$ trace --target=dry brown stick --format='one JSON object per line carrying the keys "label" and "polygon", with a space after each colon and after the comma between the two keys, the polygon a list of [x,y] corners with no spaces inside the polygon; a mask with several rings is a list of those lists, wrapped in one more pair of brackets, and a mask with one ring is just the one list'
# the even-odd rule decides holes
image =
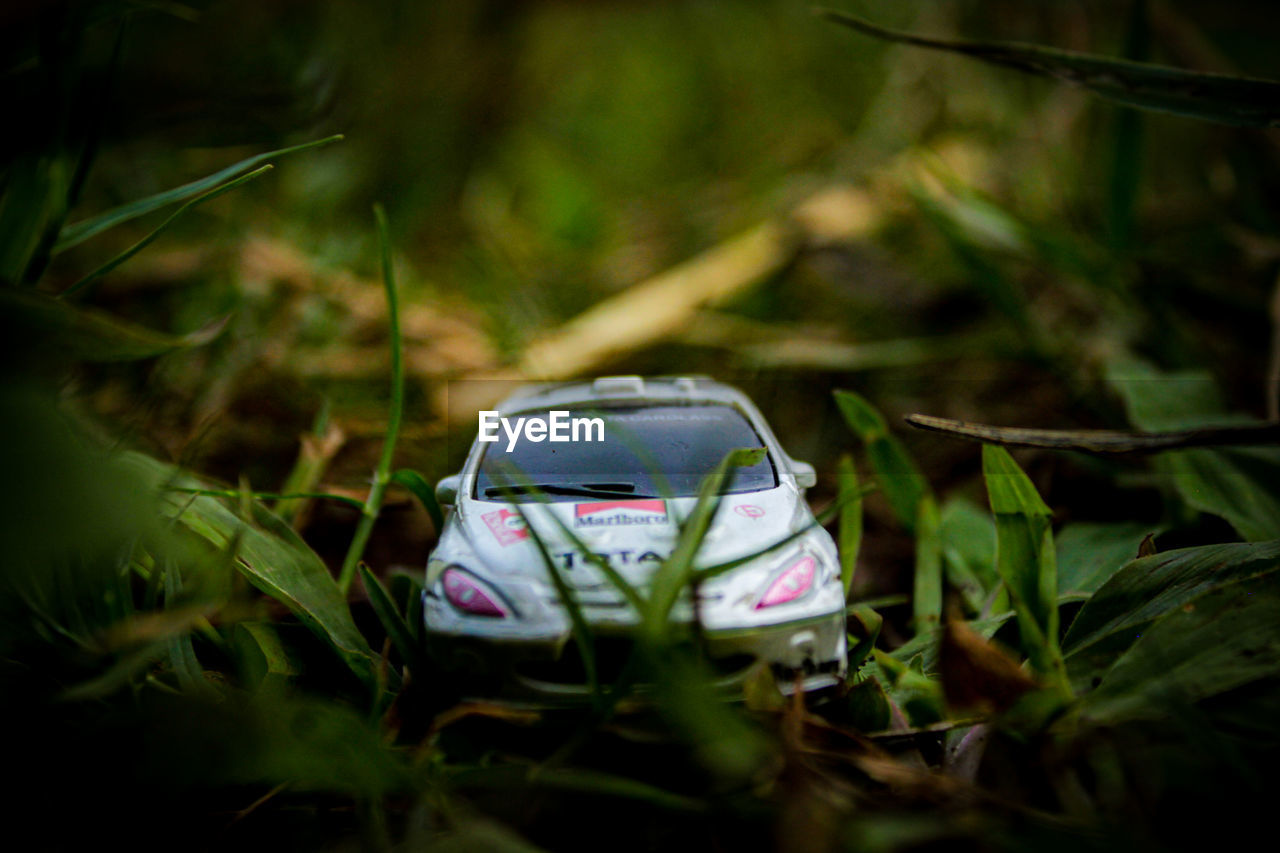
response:
{"label": "dry brown stick", "polygon": [[1106,430],[1060,430],[999,427],[913,413],[905,418],[908,424],[921,429],[938,432],[958,438],[1008,446],[1080,451],[1097,454],[1146,453],[1197,447],[1236,445],[1267,445],[1280,443],[1280,422],[1270,422],[1253,425],[1214,427],[1162,432],[1133,432]]}

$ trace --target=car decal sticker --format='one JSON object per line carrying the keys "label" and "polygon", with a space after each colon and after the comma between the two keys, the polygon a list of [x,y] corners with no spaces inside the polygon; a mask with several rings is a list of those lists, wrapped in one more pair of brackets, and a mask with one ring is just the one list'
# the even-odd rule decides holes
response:
{"label": "car decal sticker", "polygon": [[499,544],[504,547],[528,538],[529,532],[524,521],[520,514],[504,508],[481,516],[483,520]]}
{"label": "car decal sticker", "polygon": [[[666,558],[655,551],[647,551],[639,552],[629,549],[601,552],[593,552],[593,556],[606,561],[615,566],[620,565],[624,566],[645,563],[660,563]],[[556,552],[555,557],[560,561],[561,567],[567,570],[571,570],[580,565],[590,564],[590,560],[584,558],[580,552],[574,551]]]}
{"label": "car decal sticker", "polygon": [[735,507],[734,511],[738,514],[745,517],[753,519],[758,519],[766,514],[764,509],[760,506],[748,504],[742,504]]}
{"label": "car decal sticker", "polygon": [[666,524],[668,520],[666,501],[661,499],[639,499],[635,500],[600,501],[576,504],[574,522],[576,527],[628,526]]}

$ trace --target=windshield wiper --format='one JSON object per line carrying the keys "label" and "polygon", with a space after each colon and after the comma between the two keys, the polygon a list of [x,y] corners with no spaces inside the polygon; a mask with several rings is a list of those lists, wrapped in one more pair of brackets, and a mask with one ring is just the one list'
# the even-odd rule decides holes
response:
{"label": "windshield wiper", "polygon": [[507,486],[493,486],[485,488],[484,493],[485,497],[532,495],[543,493],[551,495],[579,497],[610,497],[622,499],[642,499],[651,498],[656,496],[635,493],[633,484],[617,483],[607,484],[584,484],[580,486],[568,486],[556,484],[515,484]]}

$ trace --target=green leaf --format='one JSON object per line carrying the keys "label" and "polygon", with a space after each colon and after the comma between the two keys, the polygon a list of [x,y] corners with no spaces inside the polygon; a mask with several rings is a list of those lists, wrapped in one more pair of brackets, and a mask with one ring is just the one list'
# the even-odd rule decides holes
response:
{"label": "green leaf", "polygon": [[1006,450],[997,446],[983,445],[983,471],[997,530],[997,568],[1011,599],[1018,623],[1021,644],[1034,669],[1056,685],[1066,687],[1066,673],[1058,640],[1057,580],[1050,512],[1033,485]]}
{"label": "green leaf", "polygon": [[255,504],[255,525],[247,524],[215,497],[180,494],[169,487],[202,488],[202,484],[171,466],[137,453],[125,455],[126,462],[145,476],[161,496],[164,515],[218,549],[225,550],[239,536],[236,567],[257,588],[284,604],[305,626],[330,645],[351,670],[371,690],[376,684],[378,661],[354,623],[346,601],[323,562],[287,524]]}
{"label": "green leaf", "polygon": [[925,494],[919,502],[916,525],[915,564],[912,601],[913,605],[914,629],[917,633],[929,630],[940,623],[942,607],[943,577],[943,564],[939,514],[936,503],[931,495]]}
{"label": "green leaf", "polygon": [[987,63],[1077,85],[1107,99],[1132,107],[1171,113],[1235,126],[1280,127],[1280,83],[1263,79],[1189,71],[1161,65],[1110,58],[1027,44],[938,39],[885,29],[863,19],[837,10],[823,9],[818,11],[830,20],[879,39],[968,56]]}
{"label": "green leaf", "polygon": [[60,294],[64,297],[78,293],[136,255],[154,241],[187,211],[206,201],[211,200],[264,174],[274,168],[269,164],[199,195],[185,203],[147,235],[73,284]]}
{"label": "green leaf", "polygon": [[1075,523],[1067,525],[1056,534],[1056,547],[1059,596],[1083,599],[1090,596],[1124,566],[1138,556],[1139,546],[1148,534],[1161,532],[1162,528],[1139,522],[1115,523]]}
{"label": "green leaf", "polygon": [[959,591],[971,613],[980,614],[985,611],[1000,612],[1008,609],[1007,594],[1003,593],[1000,578],[996,568],[996,531],[990,513],[966,499],[952,497],[943,504],[940,515],[940,531],[946,575],[949,583]]}
{"label": "green leaf", "polygon": [[380,204],[375,204],[374,211],[377,228],[384,287],[387,300],[391,364],[390,399],[387,424],[381,454],[374,472],[373,481],[355,532],[345,556],[338,580],[339,589],[345,595],[355,575],[356,566],[361,559],[382,505],[385,492],[392,475],[391,470],[403,413],[404,392],[403,344],[400,324],[398,290],[395,278],[388,224],[384,209]]}
{"label": "green leaf", "polygon": [[106,230],[175,203],[182,202],[209,191],[275,158],[325,145],[344,138],[338,135],[252,156],[199,180],[129,203],[65,227],[54,247],[55,254],[66,250]]}
{"label": "green leaf", "polygon": [[241,676],[245,683],[255,687],[270,687],[286,682],[298,675],[300,670],[291,658],[280,637],[276,625],[265,622],[240,622],[235,626],[234,633],[235,646],[240,662]]}
{"label": "green leaf", "polygon": [[849,722],[857,730],[868,733],[884,731],[889,728],[892,719],[890,701],[882,685],[874,676],[870,676],[853,685],[845,700],[849,716]]}
{"label": "green leaf", "polygon": [[1092,646],[1122,633],[1132,639],[1156,618],[1219,586],[1272,573],[1280,568],[1280,540],[1255,544],[1233,543],[1178,549],[1130,561],[1105,582],[1082,608],[1068,629],[1064,642],[1068,655],[1077,655]]}
{"label": "green leaf", "polygon": [[392,643],[410,672],[421,677],[426,673],[426,668],[423,664],[423,651],[414,639],[413,633],[406,621],[399,611],[386,588],[363,562],[357,568],[367,593],[370,604]]}
{"label": "green leaf", "polygon": [[201,346],[215,339],[224,330],[228,317],[221,318],[196,331],[183,335],[174,335],[158,332],[126,322],[94,308],[69,304],[40,292],[0,287],[0,334],[14,351],[46,354],[50,358],[100,362],[123,361],[147,358],[177,349]]}
{"label": "green leaf", "polygon": [[[913,725],[920,726],[929,725],[945,718],[945,707],[941,684],[898,658],[877,649],[874,653],[874,659],[880,674],[879,679],[886,687],[886,691],[891,701],[905,712]],[[876,677],[873,670],[872,677]]]}
{"label": "green leaf", "polygon": [[516,504],[515,509],[539,553],[548,576],[556,590],[558,598],[569,618],[572,634],[580,655],[592,697],[598,708],[603,708],[604,699],[596,668],[594,639],[591,627],[583,613],[574,588],[564,577],[540,534],[520,504]]}
{"label": "green leaf", "polygon": [[840,504],[838,537],[842,584],[847,599],[851,589],[861,543],[863,520],[861,494],[856,470],[851,456],[845,455],[839,459],[837,470],[838,500]]}
{"label": "green leaf", "polygon": [[1092,722],[1114,723],[1122,720],[1161,717],[1197,701],[1263,679],[1273,679],[1280,670],[1280,593],[1272,578],[1263,576],[1218,588],[1164,614],[1106,672],[1099,686],[1083,699],[1081,717]]}
{"label": "green leaf", "polygon": [[[1280,448],[1266,447],[1209,449],[1197,448],[1168,453],[1157,459],[1157,467],[1170,478],[1180,497],[1192,508],[1224,518],[1248,541],[1263,541],[1280,537]],[[1131,422],[1144,429],[1181,429],[1218,425],[1260,424],[1249,419],[1226,413],[1212,377],[1200,372],[1162,373],[1140,360],[1114,361],[1108,368],[1108,383],[1123,397]]]}
{"label": "green leaf", "polygon": [[883,617],[870,607],[859,605],[848,608],[848,621],[851,644],[848,656],[851,669],[856,670],[871,656],[883,625]]}
{"label": "green leaf", "polygon": [[25,155],[12,162],[5,171],[3,185],[0,189],[0,287],[16,285],[30,278],[28,271],[40,267],[46,232],[57,227],[65,213],[67,196],[72,170],[68,158],[54,153]]}
{"label": "green leaf", "polygon": [[925,480],[901,442],[889,432],[882,416],[869,402],[853,391],[838,390],[833,393],[838,406],[847,423],[864,444],[871,466],[894,513],[906,529],[914,531],[918,503],[927,490]]}
{"label": "green leaf", "polygon": [[740,448],[730,451],[700,485],[697,501],[682,525],[678,539],[671,555],[654,574],[651,584],[651,593],[643,620],[646,635],[651,639],[660,639],[666,636],[669,614],[679,595],[694,575],[694,560],[719,507],[721,494],[734,469],[758,464],[765,454],[765,448]]}
{"label": "green leaf", "polygon": [[391,477],[391,481],[408,489],[419,501],[427,512],[431,519],[437,535],[443,530],[444,522],[443,512],[436,499],[434,489],[421,473],[408,469],[401,469],[394,472]]}

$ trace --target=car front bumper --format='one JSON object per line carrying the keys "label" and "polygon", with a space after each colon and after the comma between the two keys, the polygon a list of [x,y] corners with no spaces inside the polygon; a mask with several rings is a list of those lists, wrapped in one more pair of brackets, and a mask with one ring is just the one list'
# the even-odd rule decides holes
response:
{"label": "car front bumper", "polygon": [[[558,637],[542,639],[481,637],[467,634],[427,633],[427,651],[450,685],[461,697],[503,701],[534,707],[567,707],[587,704],[592,697],[582,656],[570,631]],[[729,698],[741,695],[742,685],[759,661],[771,667],[782,692],[813,691],[834,687],[843,681],[847,670],[847,645],[844,613],[840,612],[748,629],[692,632],[680,644],[700,649],[716,686]],[[636,681],[635,693],[641,697],[653,687],[645,682],[640,664],[634,630],[615,626],[594,626],[593,647],[598,683],[609,686],[625,676]]]}

